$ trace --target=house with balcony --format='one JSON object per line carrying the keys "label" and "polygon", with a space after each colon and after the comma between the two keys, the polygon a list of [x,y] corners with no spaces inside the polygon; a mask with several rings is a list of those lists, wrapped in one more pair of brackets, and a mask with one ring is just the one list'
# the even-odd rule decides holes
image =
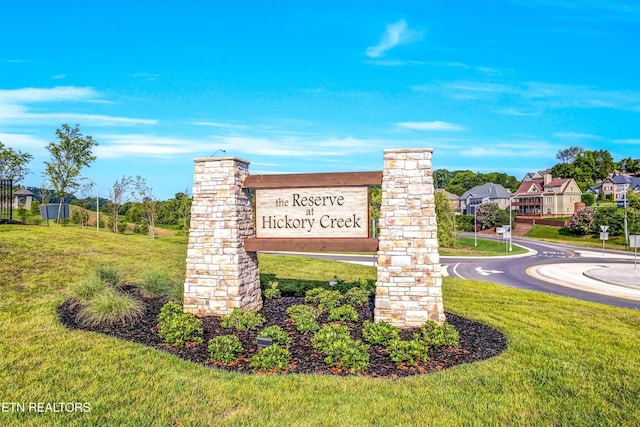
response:
{"label": "house with balcony", "polygon": [[[541,177],[525,178],[518,189],[513,196],[512,204],[518,216],[565,216],[572,215],[575,211],[576,203],[581,202],[582,192],[573,178],[553,178],[551,174],[546,173]],[[528,177],[533,174],[527,174]]]}
{"label": "house with balcony", "polygon": [[488,183],[482,184],[484,185],[474,187],[463,194],[460,198],[460,208],[462,213],[468,215],[474,215],[477,206],[484,203],[496,203],[501,209],[505,209],[509,206],[509,202],[512,194],[500,184]]}
{"label": "house with balcony", "polygon": [[637,193],[640,193],[640,177],[632,177],[622,174],[616,173],[606,178],[596,185],[589,188],[587,191],[594,193],[597,200],[608,200],[613,201],[624,200],[629,189]]}

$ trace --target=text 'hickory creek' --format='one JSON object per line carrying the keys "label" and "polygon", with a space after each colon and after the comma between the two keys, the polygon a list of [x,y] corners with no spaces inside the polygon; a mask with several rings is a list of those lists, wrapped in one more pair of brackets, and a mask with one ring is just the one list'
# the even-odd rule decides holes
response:
{"label": "text 'hickory creek'", "polygon": [[289,217],[289,215],[279,216],[274,215],[262,216],[262,229],[303,229],[310,233],[317,223],[323,229],[362,228],[362,218],[354,214],[352,216],[346,217],[332,217],[329,215],[324,215],[319,218],[303,218]]}

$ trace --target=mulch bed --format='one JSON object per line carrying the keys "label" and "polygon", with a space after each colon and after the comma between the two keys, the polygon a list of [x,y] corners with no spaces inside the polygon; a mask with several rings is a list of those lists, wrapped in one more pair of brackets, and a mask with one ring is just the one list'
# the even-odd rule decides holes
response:
{"label": "mulch bed", "polygon": [[[148,346],[173,354],[186,360],[206,366],[235,372],[256,373],[249,366],[250,359],[257,351],[257,331],[236,332],[245,350],[236,362],[226,365],[211,362],[207,349],[208,340],[216,336],[234,333],[220,326],[220,318],[215,316],[203,317],[204,340],[202,344],[194,344],[179,348],[168,346],[157,335],[157,316],[163,304],[163,300],[145,298],[133,287],[126,287],[126,291],[138,297],[145,303],[146,309],[144,316],[133,325],[89,328],[78,324],[75,320],[79,307],[71,301],[65,301],[57,310],[60,321],[69,329],[90,330]],[[459,346],[455,348],[430,349],[430,360],[415,367],[405,366],[397,366],[391,360],[382,346],[370,345],[370,367],[363,375],[372,377],[395,378],[428,373],[450,368],[457,365],[474,362],[497,356],[506,349],[506,341],[502,333],[485,325],[451,313],[446,313],[447,322],[453,325],[460,335]],[[330,375],[351,375],[328,366],[324,363],[322,354],[313,348],[311,341],[312,335],[298,333],[285,311],[288,307],[295,304],[304,304],[304,298],[296,297],[284,297],[265,301],[261,314],[267,319],[264,326],[279,325],[289,333],[292,339],[290,350],[293,362],[286,373]],[[367,319],[373,321],[373,300],[369,303],[357,308],[359,321],[351,325],[352,338],[362,340],[362,321]],[[420,329],[408,329],[401,332],[402,339],[411,339]],[[327,321],[325,313],[319,320],[322,325]]]}

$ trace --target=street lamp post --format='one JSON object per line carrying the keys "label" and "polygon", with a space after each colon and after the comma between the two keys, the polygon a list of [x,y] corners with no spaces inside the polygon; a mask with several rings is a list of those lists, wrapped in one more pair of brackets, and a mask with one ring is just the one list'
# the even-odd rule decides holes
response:
{"label": "street lamp post", "polygon": [[81,177],[80,179],[89,181],[90,182],[96,186],[96,231],[99,232],[99,187],[97,183],[86,177]]}
{"label": "street lamp post", "polygon": [[478,204],[474,205],[474,246],[478,247],[477,246],[477,208]]}
{"label": "street lamp post", "polygon": [[512,197],[510,197],[509,200],[509,230],[510,228],[509,237],[509,252],[513,251],[512,250],[512,234],[511,234],[513,229],[512,224]]}

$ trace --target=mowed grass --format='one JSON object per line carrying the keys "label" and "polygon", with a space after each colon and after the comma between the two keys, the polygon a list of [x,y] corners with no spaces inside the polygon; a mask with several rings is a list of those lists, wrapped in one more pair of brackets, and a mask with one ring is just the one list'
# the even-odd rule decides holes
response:
{"label": "mowed grass", "polygon": [[[562,228],[539,225],[535,225],[531,229],[524,237],[527,237],[552,242],[594,248],[598,248],[602,249],[602,241],[596,236],[591,235],[577,236],[569,232],[568,228]],[[605,249],[625,250],[624,241],[624,236],[611,236],[605,242]]]}
{"label": "mowed grass", "polygon": [[481,235],[477,240],[472,237],[460,237],[456,239],[456,248],[439,248],[440,255],[445,256],[504,256],[522,254],[526,253],[527,250],[517,245],[512,243],[512,251],[508,252],[508,243],[503,240],[494,240],[484,239]]}
{"label": "mowed grass", "polygon": [[[136,283],[148,269],[167,268],[170,274],[184,274],[187,238],[162,238],[152,241],[146,236],[118,235],[71,227],[0,226],[0,404],[0,425],[203,425],[389,426],[526,425],[554,425],[633,426],[640,418],[640,312],[478,282],[445,278],[444,287],[445,309],[486,323],[504,332],[510,348],[499,357],[434,374],[396,380],[382,380],[369,378],[302,375],[267,376],[230,373],[191,364],[167,353],[99,334],[66,330],[58,321],[55,309],[66,297],[72,284],[92,274],[96,265],[112,263],[122,269],[126,282]],[[375,278],[375,268],[317,260],[271,256],[260,256],[262,272],[280,278],[319,281],[330,280],[336,275],[347,281]],[[91,412],[29,413],[29,402],[87,402]],[[10,410],[12,402],[24,404],[25,412]]]}

